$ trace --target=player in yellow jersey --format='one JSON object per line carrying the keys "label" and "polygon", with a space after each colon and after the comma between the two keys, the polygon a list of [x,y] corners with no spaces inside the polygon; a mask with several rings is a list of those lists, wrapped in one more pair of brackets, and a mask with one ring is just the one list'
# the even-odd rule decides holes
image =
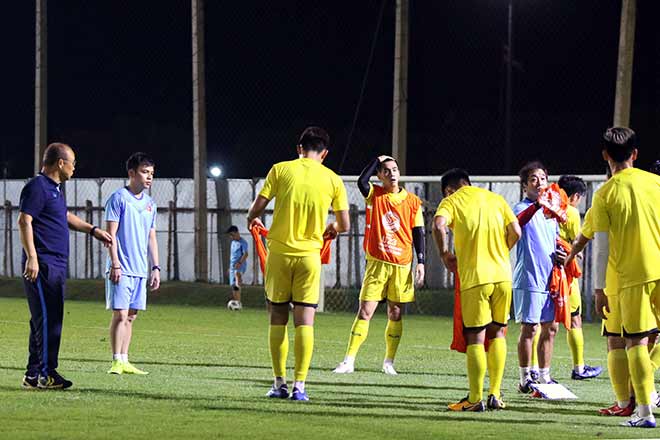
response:
{"label": "player in yellow jersey", "polygon": [[[501,409],[505,407],[500,391],[507,352],[505,334],[512,298],[512,275],[509,252],[521,236],[521,230],[517,218],[503,197],[487,190],[472,186],[467,172],[460,169],[452,169],[443,175],[441,183],[442,192],[445,198],[440,203],[436,212],[433,227],[433,235],[444,264],[452,273],[458,271],[460,282],[460,297],[464,331],[467,347],[467,370],[470,391],[467,397],[448,407],[451,411],[483,411],[485,407],[482,399],[485,374],[488,368],[490,388],[486,406],[491,409]],[[447,227],[453,230],[455,255],[450,251],[447,236]],[[489,339],[489,349],[487,355],[484,348],[485,338]]]}
{"label": "player in yellow jersey", "polygon": [[633,167],[638,154],[634,130],[623,127],[614,127],[605,131],[602,155],[612,171],[612,177],[595,193],[590,216],[565,263],[569,264],[597,232],[608,232],[609,252],[616,264],[622,331],[626,343],[629,371],[637,402],[636,412],[624,426],[649,428],[657,426],[652,411],[653,367],[647,346],[649,334],[655,331],[660,313],[660,177]]}
{"label": "player in yellow jersey", "polygon": [[[275,383],[266,396],[274,398],[288,398],[289,393],[286,381],[286,363],[288,352],[287,326],[289,318],[289,303],[293,304],[293,315],[295,330],[295,349],[294,387],[291,394],[291,400],[309,401],[305,388],[305,382],[311,361],[314,341],[313,325],[319,294],[321,268],[320,251],[325,237],[334,238],[337,234],[349,230],[348,202],[345,187],[340,177],[322,164],[328,153],[329,137],[326,131],[318,127],[309,127],[303,131],[297,147],[298,159],[275,164],[270,170],[263,187],[248,211],[248,228],[258,224],[262,226],[260,218],[270,200],[275,199],[273,219],[268,236],[268,253],[265,270],[265,287],[270,312],[269,342]],[[337,220],[326,225],[328,211],[331,206]]]}
{"label": "player in yellow jersey", "polygon": [[[380,301],[387,300],[388,321],[385,332],[386,349],[382,369],[385,374],[394,375],[398,374],[394,368],[394,361],[403,330],[402,315],[403,304],[414,301],[414,284],[421,285],[424,279],[425,239],[421,200],[415,195],[408,192],[399,186],[399,171],[397,162],[393,157],[383,155],[373,159],[364,169],[358,179],[358,188],[366,200],[367,217],[364,243],[367,256],[367,260],[363,283],[360,294],[360,306],[352,327],[347,349],[344,359],[332,372],[340,374],[352,373],[354,369],[354,361],[361,344],[366,340],[370,321]],[[369,180],[376,173],[383,186],[372,185]],[[417,258],[414,282],[412,271],[413,247]]]}
{"label": "player in yellow jersey", "polygon": [[[582,328],[581,309],[581,295],[579,283],[579,279],[575,278],[571,286],[569,299],[571,316],[571,328],[567,332],[567,342],[571,352],[573,363],[573,369],[570,377],[575,380],[581,380],[596,377],[601,374],[602,370],[600,366],[590,366],[584,363],[584,340]],[[583,179],[577,176],[563,175],[558,180],[559,187],[565,191],[568,197],[567,216],[567,222],[559,224],[559,236],[570,244],[576,239],[580,231],[580,214],[577,207],[587,191],[587,187]]]}

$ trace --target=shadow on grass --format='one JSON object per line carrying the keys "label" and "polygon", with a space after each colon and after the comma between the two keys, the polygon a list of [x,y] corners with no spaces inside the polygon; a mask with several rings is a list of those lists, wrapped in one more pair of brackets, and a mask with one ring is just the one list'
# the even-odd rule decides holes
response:
{"label": "shadow on grass", "polygon": [[[146,365],[185,367],[197,367],[220,368],[239,368],[262,369],[272,370],[272,366],[260,365],[249,365],[233,364],[194,362],[174,362],[154,361],[138,360],[130,359],[137,364]],[[73,358],[59,358],[63,360],[74,362],[98,363],[109,364],[111,360],[105,359]]]}
{"label": "shadow on grass", "polygon": [[0,370],[7,370],[20,371],[25,372],[25,368],[23,367],[8,366],[0,365]]}
{"label": "shadow on grass", "polygon": [[[438,411],[437,415],[427,415],[405,414],[406,420],[447,421],[454,423],[467,423],[506,424],[545,425],[558,422],[545,420],[523,420],[499,418],[485,418],[479,421],[479,415],[476,414],[469,418],[460,417],[458,414],[452,415],[447,411]],[[391,420],[394,415],[370,412],[336,411],[328,411],[321,408],[309,410],[310,404],[313,400],[298,406],[301,410],[300,414],[305,416],[312,415],[327,417],[340,417],[370,419],[386,419]],[[263,415],[268,413],[281,415],[283,408],[279,405],[274,409],[266,408],[225,407],[212,405],[203,405],[197,409],[230,413],[238,413],[242,414],[251,413],[258,415]],[[289,406],[298,404],[291,402]]]}

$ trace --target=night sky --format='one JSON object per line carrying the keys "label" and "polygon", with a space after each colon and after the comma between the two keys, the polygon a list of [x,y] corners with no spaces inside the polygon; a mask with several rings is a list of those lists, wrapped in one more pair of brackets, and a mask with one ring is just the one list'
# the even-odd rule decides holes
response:
{"label": "night sky", "polygon": [[[504,49],[507,27],[506,0],[410,0],[410,33],[408,157],[409,174],[435,175],[457,165],[474,174],[510,174],[530,159],[543,159],[552,173],[601,173],[604,165],[599,159],[599,136],[612,121],[621,1],[609,0],[515,0],[514,35],[513,164],[504,164]],[[296,138],[306,125],[324,125],[332,136],[332,148],[326,164],[344,174],[357,174],[371,156],[390,151],[395,0],[328,1],[324,2],[298,0],[225,2],[206,0],[206,50],[208,161],[221,164],[229,177],[264,176],[272,163],[293,157]],[[49,108],[48,139],[70,143],[78,153],[77,177],[124,176],[123,162],[132,151],[146,151],[156,158],[158,175],[192,177],[191,31],[190,1],[60,0],[48,4]],[[2,51],[5,62],[2,71],[3,100],[0,139],[0,168],[7,163],[9,178],[27,178],[32,172],[34,81],[34,1],[15,1],[3,3]],[[639,133],[641,145],[639,166],[644,167],[660,156],[660,32],[655,22],[658,6],[656,0],[638,0],[631,126]],[[353,122],[374,36],[374,55],[354,129]],[[376,34],[382,4],[382,20]]]}

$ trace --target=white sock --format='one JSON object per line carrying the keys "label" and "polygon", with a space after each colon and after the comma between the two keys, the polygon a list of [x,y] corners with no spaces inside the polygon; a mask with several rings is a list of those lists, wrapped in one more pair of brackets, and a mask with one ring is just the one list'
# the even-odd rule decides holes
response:
{"label": "white sock", "polygon": [[617,406],[618,404],[619,408],[626,408],[630,403],[630,401],[628,400],[624,401],[617,401]]}
{"label": "white sock", "polygon": [[651,404],[652,406],[656,406],[656,403],[658,399],[658,395],[657,391],[654,390],[651,394]]}
{"label": "white sock", "polygon": [[275,377],[274,386],[276,388],[278,388],[283,385],[286,385],[286,380],[282,377]]}
{"label": "white sock", "polygon": [[584,365],[577,365],[575,366],[574,367],[574,371],[579,374],[582,374],[584,371]]}
{"label": "white sock", "polygon": [[350,365],[354,365],[355,357],[346,355],[343,361],[346,364]]}
{"label": "white sock", "polygon": [[651,405],[644,405],[638,404],[637,407],[637,412],[640,417],[653,418],[654,418],[653,414],[652,413]]}
{"label": "white sock", "polygon": [[305,386],[305,382],[303,381],[295,381],[294,384],[294,388],[297,388],[299,391],[304,392]]}
{"label": "white sock", "polygon": [[524,385],[526,381],[530,378],[530,367],[519,367],[520,381],[520,385]]}
{"label": "white sock", "polygon": [[540,379],[542,383],[550,383],[551,379],[550,374],[550,368],[540,368],[539,371]]}
{"label": "white sock", "polygon": [[383,364],[386,365],[386,364],[393,365],[393,359],[386,358],[385,360],[384,358]]}
{"label": "white sock", "polygon": [[126,353],[124,353],[119,356],[121,356],[121,360],[124,362],[128,362],[128,354]]}
{"label": "white sock", "polygon": [[119,353],[114,353],[113,356],[113,361],[118,360],[122,360],[122,355]]}

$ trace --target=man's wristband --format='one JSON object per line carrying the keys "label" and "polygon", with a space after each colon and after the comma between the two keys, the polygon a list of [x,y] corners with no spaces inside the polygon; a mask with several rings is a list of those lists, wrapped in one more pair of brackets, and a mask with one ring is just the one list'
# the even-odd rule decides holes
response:
{"label": "man's wristband", "polygon": [[89,232],[90,236],[94,236],[94,233],[97,228],[98,230],[98,227],[96,226],[92,226],[91,230]]}
{"label": "man's wristband", "polygon": [[158,270],[159,272],[161,271],[161,267],[158,265],[154,265],[151,270],[154,271],[154,270]]}

